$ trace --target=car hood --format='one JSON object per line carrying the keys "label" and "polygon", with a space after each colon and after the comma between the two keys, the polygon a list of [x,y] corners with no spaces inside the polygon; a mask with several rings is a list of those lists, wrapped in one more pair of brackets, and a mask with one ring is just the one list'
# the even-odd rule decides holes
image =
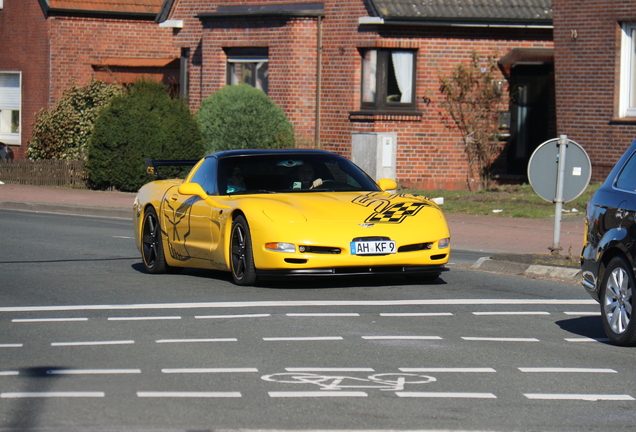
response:
{"label": "car hood", "polygon": [[424,197],[410,194],[393,194],[385,192],[316,192],[308,193],[280,194],[256,197],[253,195],[248,198],[252,206],[259,206],[264,215],[274,222],[327,222],[348,221],[358,223],[401,223],[407,219],[422,220],[443,218],[442,212],[435,203]]}

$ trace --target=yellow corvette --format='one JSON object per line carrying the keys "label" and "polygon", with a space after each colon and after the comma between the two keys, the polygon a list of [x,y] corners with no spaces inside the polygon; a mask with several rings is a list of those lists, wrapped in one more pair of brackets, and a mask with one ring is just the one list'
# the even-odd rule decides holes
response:
{"label": "yellow corvette", "polygon": [[385,274],[415,276],[424,281],[434,280],[445,270],[450,256],[450,235],[444,215],[434,202],[422,196],[388,192],[397,188],[395,180],[381,179],[376,183],[358,167],[343,157],[325,151],[292,149],[288,150],[232,150],[211,154],[198,161],[184,180],[157,180],[142,186],[134,202],[134,225],[136,244],[141,253],[146,270],[151,273],[175,272],[185,267],[230,271],[236,284],[251,285],[262,277]]}

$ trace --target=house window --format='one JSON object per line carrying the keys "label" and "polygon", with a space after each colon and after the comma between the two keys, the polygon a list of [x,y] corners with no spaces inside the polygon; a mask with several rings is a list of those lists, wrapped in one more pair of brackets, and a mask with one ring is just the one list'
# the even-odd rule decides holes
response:
{"label": "house window", "polygon": [[20,144],[20,131],[21,117],[20,113],[21,107],[21,77],[20,73],[14,73],[0,72],[0,142],[7,144]]}
{"label": "house window", "polygon": [[409,109],[415,109],[415,51],[379,49],[371,49],[362,51],[362,108],[378,110]]}
{"label": "house window", "polygon": [[268,90],[268,48],[229,48],[225,50],[227,57],[227,84],[232,85],[245,83],[262,90],[267,94]]}
{"label": "house window", "polygon": [[619,117],[636,117],[636,23],[623,23],[622,27],[621,58],[620,90]]}

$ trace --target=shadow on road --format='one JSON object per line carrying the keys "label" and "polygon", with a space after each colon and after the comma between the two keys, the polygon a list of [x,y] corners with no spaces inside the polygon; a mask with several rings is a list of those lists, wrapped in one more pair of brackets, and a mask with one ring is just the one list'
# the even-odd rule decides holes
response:
{"label": "shadow on road", "polygon": [[[424,278],[414,276],[370,274],[362,276],[333,275],[323,276],[287,276],[259,278],[255,287],[277,289],[317,289],[392,286],[423,285],[445,285],[444,275],[431,282],[426,282]],[[231,282],[232,278],[230,272],[189,268],[184,268],[179,277],[185,277],[208,278]],[[139,273],[146,273],[143,263],[135,263],[131,267]],[[148,274],[150,278],[156,276]]]}
{"label": "shadow on road", "polygon": [[[14,399],[15,405],[12,410],[13,416],[7,420],[6,430],[27,432],[36,430],[39,418],[44,409],[46,398],[42,397],[21,397]],[[60,375],[47,373],[51,370],[60,370],[65,368],[57,366],[41,366],[18,369],[21,386],[19,392],[25,395],[29,395],[48,392],[52,389],[56,378],[60,378]]]}
{"label": "shadow on road", "polygon": [[601,338],[606,338],[602,325],[601,318],[600,316],[587,316],[585,317],[581,317],[559,321],[555,322],[559,327],[565,331],[585,337],[596,339]]}

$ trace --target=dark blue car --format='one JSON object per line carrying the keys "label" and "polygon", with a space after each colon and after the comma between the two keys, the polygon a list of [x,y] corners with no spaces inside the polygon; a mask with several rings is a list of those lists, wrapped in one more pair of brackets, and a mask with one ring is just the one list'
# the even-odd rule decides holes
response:
{"label": "dark blue car", "polygon": [[603,326],[608,338],[615,344],[627,346],[636,345],[636,321],[633,317],[636,281],[634,274],[636,263],[636,141],[634,141],[615,166],[603,184],[594,195],[587,207],[584,245],[581,256],[582,276],[581,282],[591,296],[600,303]]}

